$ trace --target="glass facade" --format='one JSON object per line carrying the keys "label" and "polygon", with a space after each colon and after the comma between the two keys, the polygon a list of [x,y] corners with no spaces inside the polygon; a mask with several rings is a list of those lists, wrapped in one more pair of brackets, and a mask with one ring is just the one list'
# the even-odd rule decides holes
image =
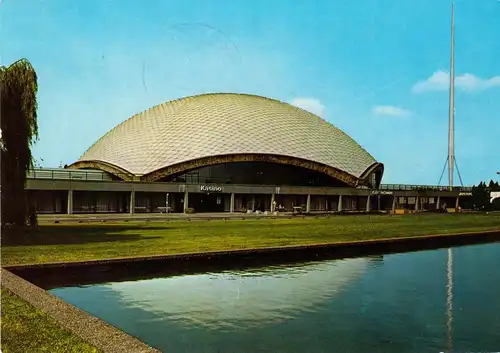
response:
{"label": "glass facade", "polygon": [[221,184],[240,184],[265,185],[315,186],[334,187],[347,186],[343,182],[328,176],[322,173],[295,166],[261,162],[239,162],[237,163],[227,163],[204,167],[174,176],[170,176],[160,181],[185,183],[190,184],[206,184],[210,183]]}

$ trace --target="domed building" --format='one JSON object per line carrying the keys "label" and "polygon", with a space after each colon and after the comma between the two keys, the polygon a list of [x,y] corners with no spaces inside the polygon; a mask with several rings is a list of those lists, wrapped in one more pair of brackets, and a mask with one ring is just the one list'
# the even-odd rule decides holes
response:
{"label": "domed building", "polygon": [[[195,211],[223,211],[232,203],[219,195],[227,185],[254,186],[338,187],[377,186],[380,182],[384,167],[349,136],[331,124],[308,112],[286,103],[258,96],[239,94],[206,94],[176,100],[159,105],[133,116],[117,126],[95,142],[71,168],[100,170],[110,174],[112,178],[125,181],[162,182],[205,186],[198,195],[193,195],[185,208],[191,208]],[[241,193],[234,202],[237,210],[269,210],[277,200],[248,193],[249,198]],[[308,201],[290,198],[282,200],[282,207],[290,209]],[[169,203],[178,211],[182,211],[179,206],[183,199],[176,200],[174,194]],[[145,204],[148,210],[153,200],[142,202],[138,198],[139,204]]]}
{"label": "domed building", "polygon": [[163,181],[188,181],[210,183],[315,186],[348,186],[355,187],[359,185],[377,186],[382,178],[383,166],[349,136],[331,124],[308,112],[289,104],[262,97],[239,94],[207,94],[177,100],[159,105],[132,117],[111,130],[90,147],[71,168],[93,168],[103,170],[122,180]]}
{"label": "domed building", "polygon": [[[244,212],[286,210],[323,211],[382,209],[387,206],[379,196],[377,202],[369,196],[379,187],[384,169],[383,164],[379,162],[355,141],[340,129],[311,113],[286,103],[259,96],[243,94],[219,93],[188,97],[161,104],[131,117],[102,136],[74,163],[65,169],[37,171],[27,178],[44,179],[43,173],[50,173],[52,179],[63,179],[66,172],[71,182],[43,196],[37,195],[38,209],[86,213],[109,212]],[[54,183],[43,188],[52,188]]]}

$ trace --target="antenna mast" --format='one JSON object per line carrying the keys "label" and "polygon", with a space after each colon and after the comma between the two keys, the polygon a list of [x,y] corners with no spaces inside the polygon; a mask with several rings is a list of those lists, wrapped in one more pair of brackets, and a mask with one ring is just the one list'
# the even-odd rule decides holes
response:
{"label": "antenna mast", "polygon": [[454,1],[452,1],[452,10],[451,33],[451,48],[450,71],[450,80],[449,103],[449,120],[448,143],[448,171],[449,187],[452,188],[453,186],[453,175],[455,162],[454,129],[454,117],[455,113],[454,104],[454,85],[455,81],[454,64],[454,30],[455,32],[454,23]]}

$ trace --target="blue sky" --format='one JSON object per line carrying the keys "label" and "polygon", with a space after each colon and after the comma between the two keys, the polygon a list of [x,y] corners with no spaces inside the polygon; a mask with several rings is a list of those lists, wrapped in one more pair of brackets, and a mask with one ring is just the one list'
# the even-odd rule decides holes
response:
{"label": "blue sky", "polygon": [[[446,0],[286,0],[91,0],[79,1],[57,0],[0,0],[0,44],[1,64],[6,65],[24,56],[31,61],[39,75],[39,111],[40,139],[33,152],[43,166],[52,167],[75,161],[100,136],[128,117],[159,103],[185,96],[209,92],[235,92],[257,94],[293,103],[320,115],[349,134],[386,166],[383,183],[437,184],[447,155],[448,96],[447,77],[449,62],[451,2]],[[456,0],[456,157],[464,183],[471,184],[494,177],[500,165],[500,2],[496,0]]]}

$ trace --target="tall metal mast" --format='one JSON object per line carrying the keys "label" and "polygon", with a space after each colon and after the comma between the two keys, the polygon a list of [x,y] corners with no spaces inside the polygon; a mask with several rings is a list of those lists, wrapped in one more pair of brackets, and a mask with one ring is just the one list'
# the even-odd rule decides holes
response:
{"label": "tall metal mast", "polygon": [[455,162],[454,139],[454,116],[455,112],[454,105],[454,85],[455,81],[454,64],[454,30],[455,32],[454,23],[454,1],[452,1],[452,10],[451,33],[451,48],[450,71],[450,80],[449,103],[449,120],[448,143],[448,166],[449,188],[453,187],[453,175]]}
{"label": "tall metal mast", "polygon": [[456,160],[455,155],[455,147],[454,134],[455,130],[454,126],[455,112],[454,100],[455,86],[455,64],[454,60],[455,52],[455,2],[452,0],[451,43],[450,68],[450,79],[449,102],[449,118],[448,141],[448,154],[446,159],[444,165],[438,185],[439,185],[446,169],[446,165],[448,165],[448,176],[449,182],[448,182],[450,190],[453,186],[454,168],[456,167],[460,183],[463,187],[463,184]]}

